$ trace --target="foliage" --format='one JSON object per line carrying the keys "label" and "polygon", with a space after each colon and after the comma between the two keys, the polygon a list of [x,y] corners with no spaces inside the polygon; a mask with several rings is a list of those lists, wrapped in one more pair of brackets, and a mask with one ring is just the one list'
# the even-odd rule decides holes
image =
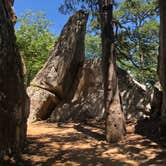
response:
{"label": "foliage", "polygon": [[64,0],[64,3],[60,6],[59,10],[63,13],[66,14],[68,14],[79,9],[82,9],[90,11],[88,12],[95,11],[96,11],[98,7],[98,4],[99,0]]}
{"label": "foliage", "polygon": [[[156,0],[115,0],[114,3],[114,20],[115,42],[117,58],[117,65],[126,70],[130,73],[140,82],[149,85],[153,85],[157,80],[157,72],[156,74],[159,40],[159,26],[158,9],[157,5]],[[88,29],[91,35],[92,33],[94,38],[94,34],[97,34],[97,38],[99,36],[100,30],[99,32],[100,26],[98,16],[98,12],[97,8],[98,2],[97,0],[69,0],[64,2],[64,3],[61,7],[62,11],[72,11],[82,7],[83,6],[87,10],[92,11],[93,16],[91,18],[90,23]],[[94,46],[94,44],[100,44],[97,42],[92,44],[91,50],[94,48],[101,47],[98,45]],[[95,48],[93,52],[94,54],[96,49]]]}
{"label": "foliage", "polygon": [[[159,28],[158,9],[156,6],[156,0],[136,0],[128,1],[120,0],[116,2],[116,6],[114,12],[115,24],[114,22],[115,38],[115,42],[117,58],[117,65],[126,70],[132,74],[138,81],[145,84],[150,85],[154,84],[157,80],[156,71],[157,67],[157,63],[159,40]],[[48,28],[51,24],[46,18],[43,13],[35,13],[31,11],[27,11],[24,15],[22,15],[19,21],[20,25],[19,29],[16,31],[18,42],[20,48],[25,61],[27,67],[26,84],[30,82],[36,73],[42,66],[45,61],[48,57],[48,53],[54,42],[54,35],[49,32]],[[86,58],[100,57],[102,53],[101,49],[100,28],[99,23],[97,6],[98,4],[98,0],[64,0],[64,4],[61,6],[60,10],[65,13],[73,11],[80,8],[87,9],[92,12],[91,13],[88,29],[88,32],[86,36]]]}
{"label": "foliage", "polygon": [[102,53],[101,46],[101,40],[99,35],[97,35],[88,34],[86,35],[85,46],[85,50],[86,48],[85,53],[87,59],[100,58],[101,58]]}
{"label": "foliage", "polygon": [[54,42],[55,38],[53,34],[48,29],[51,24],[51,22],[46,19],[46,15],[44,13],[40,12],[36,13],[29,10],[24,14],[22,14],[22,15],[18,21],[19,23],[19,27],[16,31],[17,41],[18,47],[20,48],[21,54],[25,62],[26,66],[26,72],[25,81],[26,85],[28,85],[40,68],[41,68],[48,57],[50,49],[53,47]]}
{"label": "foliage", "polygon": [[118,60],[118,64],[123,68],[127,70],[135,76],[139,82],[143,83],[148,85],[153,84],[157,81],[157,71],[156,73],[157,65],[158,50],[159,42],[159,28],[158,13],[158,9],[156,5],[156,0],[134,0],[130,1],[120,1],[117,8],[114,12],[114,18],[120,22],[120,28],[121,28],[118,32],[116,40],[117,56]]}

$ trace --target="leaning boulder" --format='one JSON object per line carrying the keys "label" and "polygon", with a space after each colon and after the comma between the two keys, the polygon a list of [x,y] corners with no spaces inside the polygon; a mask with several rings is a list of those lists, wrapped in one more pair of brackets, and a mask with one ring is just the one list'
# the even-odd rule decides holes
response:
{"label": "leaning boulder", "polygon": [[[42,119],[47,119],[50,112],[50,108],[44,106],[49,106],[45,102],[41,102],[40,99],[43,95],[46,97],[44,101],[48,101],[51,106],[56,106],[57,102],[53,102],[58,100],[69,100],[73,97],[75,89],[76,83],[75,81],[77,76],[78,71],[80,70],[83,64],[84,58],[84,49],[85,51],[84,42],[88,13],[81,10],[77,12],[72,16],[64,27],[58,41],[55,45],[53,50],[52,50],[49,58],[42,69],[38,73],[31,83],[28,91],[32,91],[29,95],[32,105],[31,103],[30,115],[29,120],[32,121]],[[39,94],[38,88],[42,89],[41,93]],[[34,97],[36,92],[38,93],[37,98]],[[48,91],[50,95],[45,95],[42,93],[48,93]],[[50,96],[55,99],[49,100]],[[33,104],[38,102],[40,104]],[[44,111],[46,113],[43,113],[43,109]]]}
{"label": "leaning boulder", "polygon": [[29,101],[25,89],[24,85],[23,72],[21,62],[21,58],[16,45],[16,38],[14,33],[13,18],[14,19],[12,6],[9,0],[0,0],[0,165],[11,165],[9,164],[5,164],[1,163],[5,157],[9,159],[9,155],[10,156],[16,155],[24,144],[25,138],[26,140],[27,119],[29,112]]}

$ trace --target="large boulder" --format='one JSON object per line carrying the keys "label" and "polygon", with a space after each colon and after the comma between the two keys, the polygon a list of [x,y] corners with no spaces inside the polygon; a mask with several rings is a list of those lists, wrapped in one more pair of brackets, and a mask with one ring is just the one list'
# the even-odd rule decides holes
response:
{"label": "large boulder", "polygon": [[[75,120],[84,120],[88,118],[94,118],[99,119],[103,118],[104,114],[104,107],[103,103],[104,99],[104,90],[101,59],[96,59],[92,60],[86,60],[83,67],[82,71],[79,73],[80,75],[79,83],[76,90],[73,98],[70,102],[62,104],[55,108],[51,115],[49,120],[53,122],[54,121],[65,121],[70,119]],[[147,92],[145,86],[140,84],[130,75],[125,71],[119,68],[118,69],[119,87],[122,98],[122,103],[123,109],[128,119],[135,117],[137,118],[146,117],[146,113],[150,108],[147,107],[150,103],[146,96]]]}
{"label": "large boulder", "polygon": [[[127,119],[134,118],[144,118],[148,116],[150,109],[150,100],[151,102],[150,96],[148,93],[148,95],[147,94],[148,92],[145,85],[141,84],[135,80],[132,76],[125,71],[119,68],[118,69],[117,71],[118,73],[119,86],[122,102],[123,111],[124,111],[127,117]],[[149,95],[149,97],[146,96],[148,96]]]}
{"label": "large boulder", "polygon": [[[38,73],[31,83],[28,91],[30,91],[29,96],[31,100],[30,114],[29,121],[44,119],[48,118],[49,113],[51,108],[48,108],[48,105],[54,106],[55,107],[57,103],[57,97],[59,101],[69,100],[73,97],[76,85],[77,75],[81,68],[83,64],[84,58],[84,52],[85,48],[84,45],[84,41],[86,30],[86,26],[88,15],[89,14],[81,10],[80,10],[70,17],[68,22],[64,27],[58,41],[51,52],[48,60],[43,67]],[[43,102],[39,100],[44,96],[42,95],[46,96]],[[40,94],[38,88],[42,89]],[[48,101],[49,104],[44,103]],[[42,93],[48,93],[45,95]],[[46,113],[43,113],[43,109],[44,111]],[[37,95],[34,93],[38,93]],[[37,98],[34,96],[38,96]]]}
{"label": "large boulder", "polygon": [[33,115],[33,116],[29,118],[31,118],[29,122],[40,120],[42,120],[42,118],[47,117],[51,114],[52,111],[59,102],[59,99],[52,93],[44,89],[36,87],[29,87],[28,89],[27,87],[27,92],[30,97],[31,101],[30,105],[31,115]]}
{"label": "large boulder", "polygon": [[6,165],[1,163],[1,161],[9,155],[13,155],[17,153],[24,144],[25,138],[26,140],[27,119],[29,112],[29,101],[25,91],[21,58],[16,45],[16,38],[14,32],[14,27],[13,25],[15,21],[13,21],[14,18],[12,6],[9,0],[0,0],[0,57],[0,165]]}
{"label": "large boulder", "polygon": [[86,60],[80,73],[79,82],[73,98],[70,102],[62,104],[55,108],[51,115],[49,119],[49,121],[54,122],[54,121],[59,122],[69,120],[71,119],[75,121],[80,121],[84,120],[88,118],[95,118],[99,119],[103,117],[103,112],[104,114],[103,107],[103,103],[104,99],[103,95],[104,93],[102,80],[102,76],[101,63],[100,59],[97,59],[93,60]]}

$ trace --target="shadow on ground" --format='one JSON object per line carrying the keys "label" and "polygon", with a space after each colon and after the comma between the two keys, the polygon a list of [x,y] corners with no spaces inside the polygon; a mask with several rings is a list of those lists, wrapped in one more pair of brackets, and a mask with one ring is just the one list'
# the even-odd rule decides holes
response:
{"label": "shadow on ground", "polygon": [[33,125],[29,126],[28,133],[28,142],[26,148],[25,148],[20,160],[17,162],[17,166],[21,165],[24,166],[48,166],[69,165],[94,166],[98,165],[111,166],[135,166],[139,165],[144,166],[154,165],[158,166],[162,166],[166,165],[166,157],[165,159],[166,150],[157,143],[146,137],[138,134],[132,133],[128,133],[123,141],[117,144],[107,144],[104,140],[104,131],[102,127],[98,128],[95,124],[77,124],[71,123],[65,124],[60,127],[55,126],[55,124],[38,123]]}
{"label": "shadow on ground", "polygon": [[135,133],[139,134],[146,137],[152,141],[155,142],[161,146],[166,148],[166,136],[162,134],[161,126],[160,121],[159,119],[143,119],[145,120],[141,120],[137,121],[137,123],[135,127]]}

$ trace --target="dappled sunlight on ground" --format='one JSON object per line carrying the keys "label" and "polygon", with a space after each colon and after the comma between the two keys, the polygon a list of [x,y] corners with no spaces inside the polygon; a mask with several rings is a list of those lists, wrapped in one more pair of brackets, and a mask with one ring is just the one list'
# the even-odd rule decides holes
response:
{"label": "dappled sunlight on ground", "polygon": [[[51,123],[39,122],[29,126],[28,131],[28,143],[23,153],[21,162],[28,166],[33,165],[41,166],[76,165],[88,165],[92,166],[98,165],[111,166],[124,166],[151,165],[162,166],[166,165],[166,150],[158,144],[144,136],[139,135],[131,132],[128,133],[122,142],[115,144],[110,145],[105,142],[104,133],[103,127],[92,124],[80,124],[70,123],[59,125]],[[131,130],[130,127],[127,129]]]}

